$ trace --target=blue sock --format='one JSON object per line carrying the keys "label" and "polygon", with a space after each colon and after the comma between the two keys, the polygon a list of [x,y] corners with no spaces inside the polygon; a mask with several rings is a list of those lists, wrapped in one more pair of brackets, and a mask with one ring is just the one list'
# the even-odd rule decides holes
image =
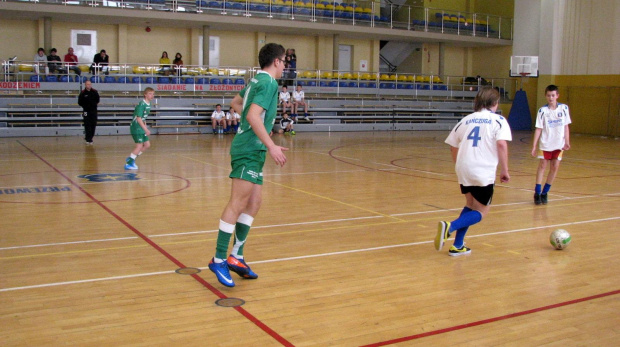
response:
{"label": "blue sock", "polygon": [[468,227],[477,223],[481,221],[483,215],[478,211],[473,210],[462,213],[459,218],[451,222],[450,230],[457,230]]}
{"label": "blue sock", "polygon": [[[463,246],[464,242],[464,238],[469,226],[467,226],[456,230],[456,234],[454,243],[453,244],[456,248],[460,248]],[[461,217],[464,213],[469,212],[473,210],[465,206],[461,212],[460,217]]]}
{"label": "blue sock", "polygon": [[551,187],[551,185],[549,184],[545,184],[545,185],[542,191],[542,194],[547,194]]}
{"label": "blue sock", "polygon": [[535,194],[541,194],[541,184],[536,184],[535,189]]}

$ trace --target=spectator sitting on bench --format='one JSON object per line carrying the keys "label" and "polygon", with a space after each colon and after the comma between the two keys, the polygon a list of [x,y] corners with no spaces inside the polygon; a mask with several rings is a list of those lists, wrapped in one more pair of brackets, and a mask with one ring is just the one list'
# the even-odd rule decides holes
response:
{"label": "spectator sitting on bench", "polygon": [[308,111],[308,105],[305,101],[305,97],[304,92],[301,85],[297,85],[296,89],[293,93],[293,108],[291,117],[295,120],[298,114],[300,107],[304,107],[304,120],[310,121]]}
{"label": "spectator sitting on bench", "polygon": [[214,134],[218,133],[218,131],[217,127],[219,124],[222,128],[220,132],[221,133],[223,133],[224,129],[226,129],[226,127],[227,123],[225,114],[221,109],[221,104],[217,104],[216,106],[216,110],[214,111],[213,112],[211,117],[212,121],[212,125],[213,131]]}
{"label": "spectator sitting on bench", "polygon": [[109,57],[104,49],[102,49],[99,53],[94,55],[93,63],[90,67],[90,70],[91,74],[95,75],[99,73],[101,71],[103,71],[105,75],[109,75]]}
{"label": "spectator sitting on bench", "polygon": [[53,47],[50,51],[50,55],[47,56],[48,64],[48,66],[50,73],[56,73],[63,74],[67,72],[67,70],[62,67],[62,63],[60,58],[57,54],[57,49]]}
{"label": "spectator sitting on bench", "polygon": [[232,108],[230,108],[228,112],[226,114],[227,128],[226,132],[230,131],[232,126],[234,126],[233,131],[235,133],[237,132],[240,120],[240,115]]}
{"label": "spectator sitting on bench", "polygon": [[64,56],[64,60],[65,65],[69,70],[73,71],[79,76],[81,76],[81,71],[77,65],[78,61],[78,57],[74,54],[74,49],[71,47],[68,48],[68,53]]}

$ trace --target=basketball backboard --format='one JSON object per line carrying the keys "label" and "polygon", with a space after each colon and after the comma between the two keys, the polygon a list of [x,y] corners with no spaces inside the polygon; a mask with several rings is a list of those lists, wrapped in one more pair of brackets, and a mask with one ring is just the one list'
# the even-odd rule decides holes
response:
{"label": "basketball backboard", "polygon": [[510,77],[538,77],[539,74],[538,69],[538,56],[511,56],[510,73]]}

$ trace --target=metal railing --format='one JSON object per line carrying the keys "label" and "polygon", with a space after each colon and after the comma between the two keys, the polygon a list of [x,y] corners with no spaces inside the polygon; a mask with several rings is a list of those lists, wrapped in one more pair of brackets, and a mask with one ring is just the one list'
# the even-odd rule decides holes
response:
{"label": "metal railing", "polygon": [[80,6],[178,12],[218,15],[225,15],[280,19],[387,28],[402,30],[410,30],[513,40],[513,19],[494,15],[445,10],[418,6],[398,5],[368,0],[347,2],[296,0],[256,0],[234,1],[198,0],[194,1],[180,0],[122,0],[118,1],[100,0],[28,0],[1,0],[35,4],[55,4],[65,6]]}

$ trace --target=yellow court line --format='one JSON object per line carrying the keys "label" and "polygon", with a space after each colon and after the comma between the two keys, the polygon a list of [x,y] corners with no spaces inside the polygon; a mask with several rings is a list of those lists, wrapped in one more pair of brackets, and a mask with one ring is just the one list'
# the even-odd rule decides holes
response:
{"label": "yellow court line", "polygon": [[406,220],[375,211],[344,202],[334,199],[313,193],[307,191],[271,181],[265,181],[279,186],[280,186],[309,195],[323,199],[357,209],[386,217],[386,218],[390,218],[394,219],[398,221],[406,221]]}
{"label": "yellow court line", "polygon": [[515,251],[509,250],[507,252],[518,255],[520,255],[520,253]]}
{"label": "yellow court line", "polygon": [[[299,192],[316,197],[326,200],[344,205],[350,207],[374,214],[383,216],[387,218],[391,218],[400,221],[405,221],[405,220],[392,216],[375,211],[367,209],[351,204],[320,195],[286,185],[267,180],[263,180],[266,182]],[[180,156],[187,159],[206,164],[222,169],[227,169],[225,168],[196,159],[179,155]]]}

